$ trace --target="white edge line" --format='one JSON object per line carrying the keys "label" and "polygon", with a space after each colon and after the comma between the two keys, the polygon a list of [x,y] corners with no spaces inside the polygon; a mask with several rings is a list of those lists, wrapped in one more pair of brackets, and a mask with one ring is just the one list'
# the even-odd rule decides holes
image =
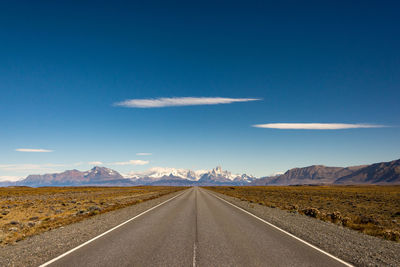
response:
{"label": "white edge line", "polygon": [[47,266],[56,261],[79,249],[84,246],[107,234],[120,227],[137,218],[158,207],[180,196],[186,192],[186,189],[185,191],[161,203],[137,215],[118,225],[95,237],[76,247],[72,249],[45,263],[39,266],[39,267],[43,267]]}
{"label": "white edge line", "polygon": [[284,233],[301,242],[332,258],[347,266],[351,267],[355,267],[354,266],[348,263],[317,247],[288,232],[261,218],[227,201],[219,197],[213,193],[211,193],[212,195],[221,200],[244,212],[263,222],[268,225]]}
{"label": "white edge line", "polygon": [[196,243],[194,243],[193,250],[193,262],[192,266],[195,267],[196,267],[196,255],[197,247]]}

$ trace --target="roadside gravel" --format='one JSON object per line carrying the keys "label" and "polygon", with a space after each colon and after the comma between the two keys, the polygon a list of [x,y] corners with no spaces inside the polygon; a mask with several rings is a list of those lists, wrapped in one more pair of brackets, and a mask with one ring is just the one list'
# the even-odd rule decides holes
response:
{"label": "roadside gravel", "polygon": [[121,223],[162,202],[170,198],[183,192],[179,191],[121,209],[94,216],[83,221],[62,227],[34,236],[30,237],[15,244],[3,247],[0,247],[0,266],[37,266],[48,261],[69,250],[87,241]]}
{"label": "roadside gravel", "polygon": [[375,237],[367,235],[330,223],[322,221],[299,214],[248,202],[218,193],[209,191],[211,193],[217,195],[231,203],[236,205],[279,227],[312,244],[356,266],[400,266],[400,243],[385,240]]}

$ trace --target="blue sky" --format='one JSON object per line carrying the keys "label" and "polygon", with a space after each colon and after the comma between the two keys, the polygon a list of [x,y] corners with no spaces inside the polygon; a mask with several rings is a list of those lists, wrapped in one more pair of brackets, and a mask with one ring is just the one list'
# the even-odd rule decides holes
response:
{"label": "blue sky", "polygon": [[[75,168],[83,170],[90,168],[97,161],[122,172],[141,170],[156,166],[201,169],[209,169],[217,165],[236,173],[244,172],[258,176],[268,175],[291,168],[317,164],[345,166],[400,159],[400,20],[398,16],[399,5],[397,1],[278,1],[203,1],[195,3],[190,1],[150,1],[134,3],[130,1],[78,1],[1,1],[0,6],[0,180],[25,176],[32,173],[42,173]],[[207,98],[214,103],[216,97],[244,100],[235,103],[144,108],[117,104],[128,100],[168,98],[175,104],[182,97]],[[272,123],[321,123],[366,124],[389,127],[319,130],[258,128],[251,126]],[[52,152],[23,152],[15,149],[44,149]],[[248,98],[258,101],[243,101]]]}

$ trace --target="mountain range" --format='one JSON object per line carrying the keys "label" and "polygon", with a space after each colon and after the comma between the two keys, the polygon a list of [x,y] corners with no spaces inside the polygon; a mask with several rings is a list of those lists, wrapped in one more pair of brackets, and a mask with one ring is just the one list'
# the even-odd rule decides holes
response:
{"label": "mountain range", "polygon": [[112,169],[97,166],[88,171],[70,170],[59,173],[36,175],[29,175],[25,179],[15,182],[0,182],[0,186],[29,186],[33,187],[46,186],[125,186],[148,185],[191,186],[195,185],[204,186],[223,185],[228,186],[251,185],[298,185],[337,184],[400,184],[400,159],[395,161],[377,163],[369,165],[365,165],[346,167],[329,167],[321,165],[315,165],[302,168],[293,168],[280,175],[258,178],[247,174],[235,175],[228,171],[224,170],[219,166],[211,170],[202,170],[194,171],[186,169],[164,168],[158,167],[152,168],[144,172],[133,172],[123,175]]}
{"label": "mountain range", "polygon": [[103,167],[98,167],[96,166],[90,170],[83,172],[76,170],[69,170],[59,173],[39,175],[29,175],[24,179],[20,181],[15,182],[16,185],[37,187],[38,186],[78,186],[91,185],[98,186],[105,185],[103,186],[118,185],[131,185],[132,183],[131,179],[127,179],[117,172],[111,169]]}
{"label": "mountain range", "polygon": [[153,168],[143,173],[133,173],[126,175],[131,177],[131,179],[135,184],[154,185],[199,185],[203,186],[212,185],[246,185],[255,180],[257,178],[245,174],[239,175],[235,175],[228,171],[225,171],[219,166],[209,171],[199,170],[200,171],[195,171],[183,169],[165,168]]}
{"label": "mountain range", "polygon": [[260,178],[250,183],[249,185],[281,185],[322,184],[400,184],[400,159],[394,161],[378,163],[367,165],[344,167],[329,167],[321,165],[317,165],[301,168],[294,168],[287,171],[281,175]]}
{"label": "mountain range", "polygon": [[0,186],[29,186],[33,187],[46,186],[124,186],[147,185],[159,185],[182,186],[201,185],[205,186],[210,185],[246,185],[255,180],[257,178],[245,174],[239,175],[235,175],[218,167],[209,171],[194,171],[182,169],[164,168],[153,168],[145,172],[139,173],[131,173],[124,176],[114,170],[108,168],[96,166],[90,170],[84,172],[77,170],[69,170],[59,173],[36,175],[28,175],[25,179],[15,182],[0,182]]}

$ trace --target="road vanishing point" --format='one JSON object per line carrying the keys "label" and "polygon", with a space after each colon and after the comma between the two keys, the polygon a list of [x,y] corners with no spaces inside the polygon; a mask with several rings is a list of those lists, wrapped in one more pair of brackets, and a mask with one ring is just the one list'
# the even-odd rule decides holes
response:
{"label": "road vanishing point", "polygon": [[223,200],[210,191],[202,188],[193,187],[170,199],[138,215],[77,247],[42,265],[43,266],[193,266],[350,266],[351,265],[274,226],[250,213]]}

